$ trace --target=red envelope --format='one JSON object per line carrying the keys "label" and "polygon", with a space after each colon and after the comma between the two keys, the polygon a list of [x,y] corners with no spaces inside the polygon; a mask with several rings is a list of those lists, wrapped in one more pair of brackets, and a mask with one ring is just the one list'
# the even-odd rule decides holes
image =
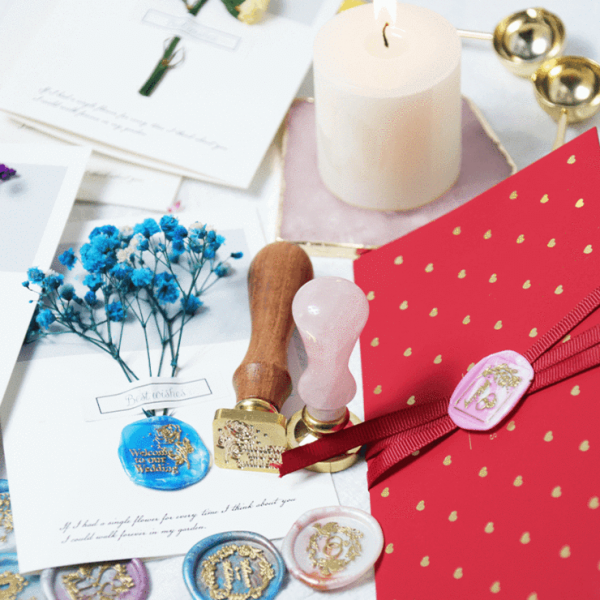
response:
{"label": "red envelope", "polygon": [[[355,261],[355,280],[370,298],[370,317],[361,337],[366,418],[370,418],[442,396],[448,397],[471,365],[490,353],[510,349],[522,353],[600,283],[600,149],[595,128],[445,216]],[[390,476],[371,490],[371,511],[381,524],[385,535],[385,550],[376,569],[377,599],[466,599],[555,600],[600,598],[600,367],[526,397],[498,428],[489,432],[456,431],[402,462]],[[575,329],[574,334],[600,322],[599,310]]]}

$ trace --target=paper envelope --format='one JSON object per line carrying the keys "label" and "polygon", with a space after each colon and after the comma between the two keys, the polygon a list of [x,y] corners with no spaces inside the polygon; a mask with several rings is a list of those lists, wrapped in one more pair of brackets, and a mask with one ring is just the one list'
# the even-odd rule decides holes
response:
{"label": "paper envelope", "polygon": [[[522,353],[600,283],[600,149],[595,128],[447,215],[379,249],[362,255],[355,263],[355,279],[370,299],[370,317],[361,339],[366,418],[450,395],[472,364],[495,351],[512,350]],[[381,522],[385,536],[385,550],[376,569],[377,600],[408,598],[421,600],[503,598],[531,600],[600,598],[600,368],[596,368],[524,398],[499,427],[487,432],[455,431],[406,460],[371,490],[372,514]],[[574,333],[600,323],[600,314],[593,313]]]}

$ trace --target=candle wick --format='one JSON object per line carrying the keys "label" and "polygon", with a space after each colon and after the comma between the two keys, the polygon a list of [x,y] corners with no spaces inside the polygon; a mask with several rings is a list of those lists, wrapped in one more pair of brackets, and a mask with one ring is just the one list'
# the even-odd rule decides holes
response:
{"label": "candle wick", "polygon": [[389,47],[388,39],[387,38],[385,29],[389,26],[389,23],[386,22],[383,28],[383,38],[385,46],[385,47]]}

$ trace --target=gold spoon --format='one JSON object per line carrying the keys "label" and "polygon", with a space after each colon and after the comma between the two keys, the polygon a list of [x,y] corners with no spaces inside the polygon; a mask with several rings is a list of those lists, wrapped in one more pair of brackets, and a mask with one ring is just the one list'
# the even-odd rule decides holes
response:
{"label": "gold spoon", "polygon": [[496,26],[493,34],[462,30],[457,30],[458,35],[465,38],[488,40],[493,42],[494,49],[505,66],[516,75],[529,78],[545,60],[558,56],[562,53],[566,39],[565,27],[559,17],[542,8],[529,8],[529,9],[509,15]]}
{"label": "gold spoon", "polygon": [[536,98],[541,107],[558,122],[558,131],[552,150],[564,145],[567,124],[579,122],[593,116],[600,108],[600,65],[592,60],[577,56],[565,56],[551,59],[543,63],[532,76]]}

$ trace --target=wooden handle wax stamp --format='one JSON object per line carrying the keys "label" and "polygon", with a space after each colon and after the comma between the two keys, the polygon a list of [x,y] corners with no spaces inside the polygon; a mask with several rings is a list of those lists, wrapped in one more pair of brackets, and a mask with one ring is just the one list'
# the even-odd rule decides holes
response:
{"label": "wooden handle wax stamp", "polygon": [[237,399],[235,409],[221,409],[216,412],[213,424],[214,452],[215,463],[218,467],[236,469],[278,473],[277,467],[281,462],[281,453],[287,448],[286,431],[286,419],[279,412],[291,391],[291,378],[287,369],[287,350],[294,328],[291,306],[295,293],[313,277],[312,265],[308,256],[301,248],[289,242],[275,242],[264,247],[251,262],[248,278],[248,283],[252,329],[250,342],[246,355],[234,374],[233,381]]}

